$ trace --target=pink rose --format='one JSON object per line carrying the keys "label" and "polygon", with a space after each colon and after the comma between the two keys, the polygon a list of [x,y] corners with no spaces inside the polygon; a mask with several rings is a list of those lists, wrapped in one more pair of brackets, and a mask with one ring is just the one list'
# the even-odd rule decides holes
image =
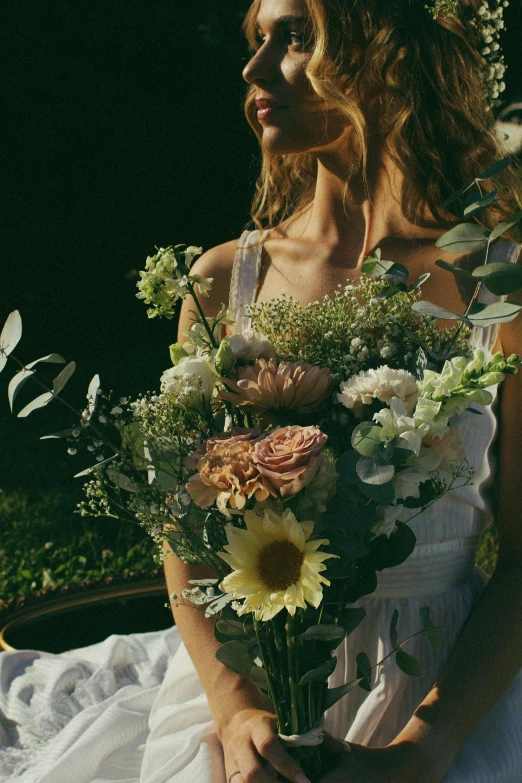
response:
{"label": "pink rose", "polygon": [[200,459],[210,453],[216,445],[228,440],[228,445],[231,446],[237,442],[255,440],[261,436],[261,430],[257,428],[253,428],[233,427],[230,431],[221,433],[204,441],[197,450],[193,452],[184,459],[184,466],[190,470],[195,470]]}
{"label": "pink rose", "polygon": [[253,461],[256,465],[258,470],[279,493],[282,497],[295,494],[305,487],[315,476],[323,460],[322,452],[326,444],[327,437],[317,426],[309,426],[303,427],[295,425],[277,429],[267,437],[257,442],[254,447]]}

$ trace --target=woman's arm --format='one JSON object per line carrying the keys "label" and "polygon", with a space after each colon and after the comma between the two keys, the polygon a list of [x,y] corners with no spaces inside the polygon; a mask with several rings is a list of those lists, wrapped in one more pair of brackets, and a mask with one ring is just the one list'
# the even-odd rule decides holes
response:
{"label": "woman's arm", "polygon": [[[419,783],[439,783],[452,763],[459,749],[484,716],[492,707],[522,667],[522,527],[520,519],[520,502],[522,495],[522,370],[515,376],[508,376],[501,387],[500,410],[500,459],[497,478],[498,500],[496,514],[500,543],[498,564],[494,574],[462,631],[439,680],[416,711],[406,726],[387,748],[375,750],[355,746],[352,753],[336,772],[324,778],[324,783],[341,783],[349,779],[350,783]],[[501,328],[500,349],[507,355],[514,353],[522,354],[522,317]]]}
{"label": "woman's arm", "polygon": [[[204,618],[204,613],[189,604],[181,604],[173,609],[175,621],[205,690],[218,735],[224,748],[227,777],[240,768],[243,776],[234,776],[234,783],[270,783],[274,779],[262,770],[261,755],[290,780],[296,783],[305,783],[301,769],[284,750],[275,735],[276,718],[269,704],[248,677],[239,676],[216,660],[215,651],[220,646],[214,636],[212,620]],[[194,273],[215,279],[210,296],[200,300],[207,316],[216,316],[222,303],[228,301],[230,274],[237,242],[230,242],[207,251],[193,266]],[[164,565],[169,594],[181,595],[191,579],[204,578],[215,576],[206,566],[187,566],[168,547]],[[184,343],[183,333],[193,323],[189,312],[196,309],[194,304],[188,297],[183,303],[178,330],[179,342]]]}

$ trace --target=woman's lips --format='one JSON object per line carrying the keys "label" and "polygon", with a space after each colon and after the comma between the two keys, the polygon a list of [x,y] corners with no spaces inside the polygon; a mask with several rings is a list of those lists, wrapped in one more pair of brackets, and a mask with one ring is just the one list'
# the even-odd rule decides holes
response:
{"label": "woman's lips", "polygon": [[265,106],[261,107],[258,107],[257,113],[257,117],[260,122],[267,120],[274,117],[278,113],[286,110],[290,107],[286,106],[281,106],[277,107],[273,106]]}

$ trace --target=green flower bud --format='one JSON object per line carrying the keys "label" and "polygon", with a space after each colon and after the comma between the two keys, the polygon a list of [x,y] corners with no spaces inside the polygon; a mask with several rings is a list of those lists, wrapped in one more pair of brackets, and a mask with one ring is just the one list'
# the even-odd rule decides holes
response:
{"label": "green flower bud", "polygon": [[480,379],[478,384],[480,388],[486,388],[490,386],[495,385],[502,383],[506,376],[501,372],[490,372],[485,375]]}
{"label": "green flower bud", "polygon": [[484,351],[477,349],[474,352],[474,356],[473,360],[468,363],[465,369],[461,379],[461,383],[464,384],[466,383],[474,377],[476,377],[482,369],[484,364]]}
{"label": "green flower bud", "polygon": [[217,372],[221,375],[225,375],[232,369],[234,362],[234,354],[230,345],[225,338],[221,342],[215,358],[215,367]]}
{"label": "green flower bud", "polygon": [[487,405],[491,404],[493,398],[491,393],[484,389],[474,389],[467,392],[465,396],[468,401],[477,403],[483,405]]}
{"label": "green flower bud", "polygon": [[180,343],[174,343],[169,346],[170,357],[173,365],[177,366],[182,358],[188,356],[187,352]]}
{"label": "green flower bud", "polygon": [[486,367],[490,370],[497,364],[504,361],[504,355],[502,351],[499,351],[493,354],[485,366]]}

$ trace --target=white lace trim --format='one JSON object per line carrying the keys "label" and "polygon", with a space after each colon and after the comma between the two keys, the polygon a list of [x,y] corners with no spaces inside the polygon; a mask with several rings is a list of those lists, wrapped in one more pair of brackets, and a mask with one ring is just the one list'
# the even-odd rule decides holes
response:
{"label": "white lace trim", "polygon": [[246,308],[255,302],[261,263],[263,244],[267,232],[253,231],[246,231],[241,235],[234,259],[230,288],[229,306],[235,322],[234,332],[240,332],[250,327],[250,319],[246,312]]}

